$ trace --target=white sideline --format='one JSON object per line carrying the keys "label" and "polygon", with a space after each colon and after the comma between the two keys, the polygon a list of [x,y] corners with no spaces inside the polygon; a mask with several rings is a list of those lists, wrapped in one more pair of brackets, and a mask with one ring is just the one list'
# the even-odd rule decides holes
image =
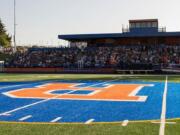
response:
{"label": "white sideline", "polygon": [[[165,124],[176,124],[176,122],[165,122]],[[156,124],[160,124],[162,122],[152,122],[150,123]]]}
{"label": "white sideline", "polygon": [[16,87],[21,86],[26,84],[22,84],[18,85],[8,86],[0,87],[0,89],[11,88],[12,88]]}
{"label": "white sideline", "polygon": [[[27,105],[16,108],[12,110],[8,111],[5,112],[0,114],[0,116],[5,116],[10,115],[10,113],[18,111],[32,106],[42,103],[46,102],[50,100],[58,98],[58,97],[63,95],[66,94],[70,94],[71,93],[79,90],[83,88],[80,88],[78,89],[77,89],[73,91],[68,92],[57,96],[54,96],[54,97],[42,100],[41,100],[37,102],[32,103]],[[115,80],[111,80],[99,83],[90,85],[85,87],[84,88],[86,88],[94,86],[101,84],[108,83],[106,82],[111,82],[119,79],[113,79]]]}
{"label": "white sideline", "polygon": [[19,119],[19,121],[23,121],[28,119],[32,117],[32,115],[29,115],[25,116]]}
{"label": "white sideline", "polygon": [[159,135],[165,135],[165,131],[166,117],[166,107],[167,97],[167,93],[168,87],[167,89],[168,81],[168,77],[166,74],[166,77],[164,89],[163,98],[162,105],[161,120],[160,124]]}

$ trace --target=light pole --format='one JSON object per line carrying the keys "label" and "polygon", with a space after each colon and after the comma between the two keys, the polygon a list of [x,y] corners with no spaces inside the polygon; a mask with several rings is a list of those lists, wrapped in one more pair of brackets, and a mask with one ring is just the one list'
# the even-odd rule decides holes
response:
{"label": "light pole", "polygon": [[15,53],[17,49],[16,48],[16,0],[14,0],[14,39],[13,37],[14,43],[14,51]]}

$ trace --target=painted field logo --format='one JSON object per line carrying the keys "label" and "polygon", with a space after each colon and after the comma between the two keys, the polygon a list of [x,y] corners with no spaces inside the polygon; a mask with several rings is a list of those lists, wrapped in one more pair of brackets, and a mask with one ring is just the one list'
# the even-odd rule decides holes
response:
{"label": "painted field logo", "polygon": [[111,101],[131,101],[142,102],[146,101],[147,97],[148,96],[140,96],[136,94],[144,87],[148,86],[152,86],[154,85],[136,84],[111,84],[101,87],[102,88],[96,87],[87,86],[83,87],[80,87],[80,84],[60,83],[48,83],[43,85],[37,86],[33,88],[24,88],[7,92],[5,93],[4,94],[10,97],[17,98],[29,98],[48,99],[58,99],[77,100],[92,100]]}

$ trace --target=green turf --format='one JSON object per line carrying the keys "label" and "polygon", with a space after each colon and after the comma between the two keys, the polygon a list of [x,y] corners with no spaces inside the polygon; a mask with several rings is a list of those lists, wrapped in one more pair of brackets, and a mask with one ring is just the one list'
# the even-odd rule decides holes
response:
{"label": "green turf", "polygon": [[[32,81],[49,80],[111,80],[115,79],[124,80],[133,80],[150,81],[164,81],[165,79],[165,75],[160,76],[158,75],[148,75],[144,76],[138,75],[133,75],[129,76],[125,75],[108,75],[90,74],[6,74],[2,73],[4,74],[0,74],[0,81],[3,82],[23,81]],[[175,76],[169,76],[169,77],[168,81],[179,82],[180,82],[180,76],[176,75],[177,76],[173,75]]]}
{"label": "green turf", "polygon": [[62,125],[64,124],[54,125],[48,125],[44,124],[40,125],[18,124],[0,124],[0,134],[9,135],[157,135],[159,129],[159,125],[150,123],[151,122],[145,122],[143,123],[133,123],[127,124],[129,125],[125,127],[121,126],[121,123],[111,124],[93,124],[89,125],[77,124],[68,124]]}
{"label": "green turf", "polygon": [[176,122],[176,124],[166,124],[166,135],[180,135],[180,119],[176,120],[166,120],[169,122]]}
{"label": "green turf", "polygon": [[[125,127],[121,127],[121,123],[107,124],[92,124],[88,125],[80,124],[58,124],[54,125],[48,124],[24,124],[0,123],[0,135],[157,135],[159,134],[159,130],[160,124],[154,124],[150,122],[139,122],[135,123],[131,122]],[[142,76],[140,75],[125,76],[119,75],[108,75],[86,74],[76,74],[78,75],[70,74],[0,74],[0,82],[24,81],[53,80],[111,80],[115,79],[124,80],[130,80],[153,81],[159,81],[164,82],[165,80],[165,76],[153,75]],[[166,124],[166,129],[165,131],[166,135],[180,135],[180,120],[167,120],[169,121],[178,122],[175,124]],[[168,81],[171,82],[175,82],[180,83],[180,76],[176,75],[177,76],[168,76]]]}
{"label": "green turf", "polygon": [[[0,135],[157,135],[159,134],[159,130],[160,124],[156,124],[149,122],[131,122],[125,127],[121,126],[121,123],[91,124],[87,125],[83,124],[31,124],[11,123],[0,123]],[[176,124],[166,124],[166,126],[165,135],[179,135],[180,131],[180,120],[168,120],[166,121],[176,122]]]}

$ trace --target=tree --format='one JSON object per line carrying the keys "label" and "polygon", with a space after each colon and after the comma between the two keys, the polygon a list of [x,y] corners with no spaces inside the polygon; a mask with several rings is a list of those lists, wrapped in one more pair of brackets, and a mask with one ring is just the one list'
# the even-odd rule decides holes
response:
{"label": "tree", "polygon": [[1,22],[1,19],[0,22],[0,46],[4,47],[8,47],[11,46],[11,36],[10,38],[9,34],[6,33],[8,32],[6,32],[4,24]]}

